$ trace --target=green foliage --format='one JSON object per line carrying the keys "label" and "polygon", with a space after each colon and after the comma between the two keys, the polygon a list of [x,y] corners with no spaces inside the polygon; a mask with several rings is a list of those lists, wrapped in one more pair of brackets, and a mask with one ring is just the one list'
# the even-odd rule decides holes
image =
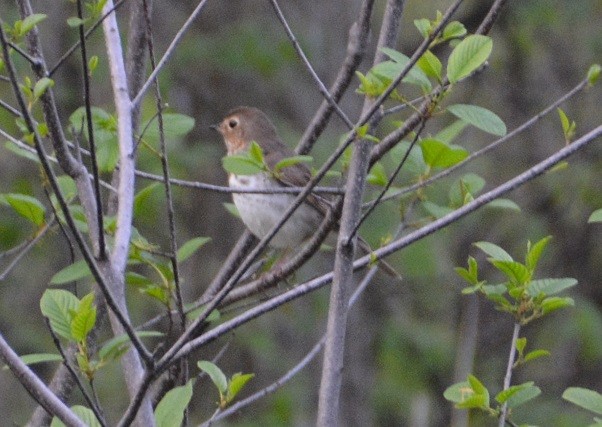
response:
{"label": "green foliage", "polygon": [[[570,387],[564,391],[562,398],[574,404],[598,415],[602,415],[602,395],[599,393],[588,389],[577,387]],[[602,420],[596,418],[596,422],[600,423]]]}
{"label": "green foliage", "polygon": [[[435,38],[431,44],[433,46],[444,42],[463,37],[467,32],[463,24],[457,21],[451,21],[446,25],[441,33]],[[425,39],[429,37],[437,26],[442,22],[443,14],[439,11],[437,11],[435,20],[431,20],[424,18],[414,20],[414,25]]]}
{"label": "green foliage", "polygon": [[471,285],[463,290],[465,294],[480,292],[495,305],[496,309],[512,314],[516,322],[524,325],[551,312],[574,304],[572,298],[551,296],[578,284],[576,280],[571,278],[534,280],[533,276],[542,253],[552,237],[548,236],[532,245],[528,242],[524,264],[516,261],[503,249],[494,244],[486,242],[479,242],[474,244],[489,256],[488,260],[492,265],[506,276],[507,282],[495,285],[488,285],[486,281],[477,280],[477,267],[474,259],[469,257],[469,268],[456,268],[456,272]]}
{"label": "green foliage", "polygon": [[81,260],[69,265],[58,272],[54,274],[50,281],[50,284],[55,285],[61,285],[76,281],[91,276],[91,272],[87,263],[85,260]]}
{"label": "green foliage", "polygon": [[484,64],[491,54],[493,43],[491,38],[483,35],[470,35],[460,42],[453,50],[449,58],[447,68],[447,77],[451,83],[456,83],[461,79],[468,76]]}
{"label": "green foliage", "polygon": [[40,201],[33,197],[28,195],[16,193],[11,193],[7,194],[0,194],[0,204],[4,204],[9,206],[19,215],[31,222],[38,227],[44,225],[45,221],[45,215],[46,209]]}
{"label": "green foliage", "polygon": [[231,403],[246,384],[249,381],[254,377],[254,374],[248,374],[236,373],[228,380],[224,373],[221,370],[221,369],[211,362],[207,361],[198,361],[198,367],[208,375],[218,390],[219,394],[219,401],[218,405],[222,409],[226,407]]}
{"label": "green foliage", "polygon": [[184,412],[192,397],[193,389],[193,380],[190,380],[183,386],[176,387],[167,392],[156,407],[154,414],[157,427],[181,427],[184,416]]}
{"label": "green foliage", "polygon": [[[33,354],[29,354],[20,356],[22,362],[27,365],[31,365],[40,363],[55,362],[60,362],[63,360],[61,355],[52,353],[37,353]],[[2,369],[4,370],[8,369],[8,365],[4,365]]]}
{"label": "green foliage", "polygon": [[225,170],[230,173],[238,175],[253,175],[258,173],[265,172],[268,170],[264,160],[263,151],[259,145],[254,141],[252,141],[247,153],[226,156],[222,158],[222,163]]}
{"label": "green foliage", "polygon": [[589,85],[593,86],[594,85],[596,84],[599,78],[602,68],[599,64],[593,64],[588,70],[587,77]]}
{"label": "green foliage", "polygon": [[[195,125],[195,119],[187,115],[176,113],[163,113],[163,130],[165,138],[172,139],[181,138],[191,132]],[[159,129],[159,125],[157,117],[154,117],[142,125],[142,129],[144,129],[142,136],[143,138],[158,141],[160,136]]]}
{"label": "green foliage", "polygon": [[[117,142],[117,123],[116,118],[104,110],[98,107],[92,107],[91,110],[93,131],[95,140],[97,160],[98,167],[101,172],[112,172],[117,164],[119,157],[119,150]],[[87,141],[88,135],[86,128],[87,122],[86,115],[86,111],[84,107],[79,107],[69,118],[72,131],[80,138],[83,136]]]}
{"label": "green foliage", "polygon": [[557,109],[559,115],[566,144],[570,143],[574,137],[576,129],[576,122],[570,120],[564,111],[560,108]]}
{"label": "green foliage", "polygon": [[12,27],[7,28],[6,31],[13,39],[14,42],[18,42],[26,35],[37,25],[43,21],[47,18],[47,14],[31,14],[24,19],[15,21]]}
{"label": "green foliage", "polygon": [[468,156],[468,152],[464,148],[446,144],[440,141],[431,138],[420,140],[420,146],[425,163],[430,168],[448,168],[460,162]]}
{"label": "green foliage", "polygon": [[502,136],[506,134],[506,127],[503,121],[494,113],[482,107],[473,105],[459,104],[448,106],[447,110],[458,118],[475,127],[493,135]]}
{"label": "green foliage", "polygon": [[178,249],[177,258],[178,262],[182,262],[186,260],[204,245],[212,240],[208,237],[196,237],[186,242]]}

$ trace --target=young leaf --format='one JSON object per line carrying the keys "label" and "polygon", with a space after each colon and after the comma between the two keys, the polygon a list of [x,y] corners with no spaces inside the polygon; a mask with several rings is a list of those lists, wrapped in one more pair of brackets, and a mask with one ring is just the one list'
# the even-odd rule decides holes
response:
{"label": "young leaf", "polygon": [[599,77],[602,70],[602,67],[598,64],[593,64],[589,69],[587,75],[588,82],[590,86],[593,86],[597,81]]}
{"label": "young leaf", "polygon": [[[100,349],[97,356],[102,360],[107,360],[116,359],[127,351],[131,342],[129,336],[126,334],[122,334],[107,341]],[[140,331],[135,333],[139,337],[158,337],[163,336],[163,333],[156,331]]]}
{"label": "young leaf", "polygon": [[224,208],[233,216],[237,218],[240,218],[240,214],[234,203],[230,203],[226,202],[224,203],[223,204]]}
{"label": "young leaf", "polygon": [[83,297],[79,303],[78,307],[73,316],[71,323],[71,336],[78,341],[84,341],[87,337],[88,333],[93,329],[96,321],[97,312],[96,307],[93,306],[94,298],[94,293],[89,293]]}
{"label": "young leaf", "polygon": [[176,387],[166,393],[157,406],[154,414],[157,427],[181,427],[184,416],[184,412],[191,399],[193,390],[192,388],[193,380],[189,380],[184,386]]}
{"label": "young leaf", "polygon": [[228,383],[227,391],[226,396],[226,403],[229,403],[233,401],[240,391],[247,383],[249,381],[256,375],[254,374],[247,374],[235,373],[232,377]]}
{"label": "young leaf", "polygon": [[445,27],[442,34],[442,38],[444,41],[452,39],[457,38],[463,37],[468,32],[462,23],[457,21],[452,21]]}
{"label": "young leaf", "polygon": [[[36,353],[34,354],[29,354],[20,356],[21,361],[27,365],[31,365],[40,363],[53,362],[61,362],[64,360],[60,354],[48,353]],[[5,365],[2,369],[8,369],[8,366]]]}
{"label": "young leaf", "polygon": [[448,168],[460,162],[468,156],[468,152],[464,148],[444,144],[443,142],[428,138],[420,141],[420,146],[425,163],[432,168]]}
{"label": "young leaf", "polygon": [[[391,80],[395,80],[410,61],[410,58],[403,54],[393,49],[387,48],[381,48],[381,51],[391,58],[393,62],[389,61],[385,61],[378,64],[372,69],[373,74],[381,75]],[[431,83],[428,78],[419,67],[413,66],[409,71],[402,81],[409,84],[418,85],[426,91],[430,91],[432,87]]]}
{"label": "young leaf", "polygon": [[48,77],[44,77],[39,80],[36,83],[33,90],[33,94],[35,98],[39,98],[41,96],[50,88],[54,86],[54,81]]}
{"label": "young leaf", "polygon": [[299,163],[309,163],[313,161],[313,157],[306,155],[298,155],[286,158],[281,160],[274,165],[273,172],[277,173],[281,170],[287,167],[295,165]]}
{"label": "young leaf", "polygon": [[418,19],[414,20],[414,24],[415,26],[423,37],[426,38],[429,36],[431,29],[431,23],[429,19],[423,18],[422,19]]}
{"label": "young leaf", "polygon": [[232,173],[238,175],[253,175],[262,172],[264,169],[263,164],[256,161],[252,159],[245,155],[230,155],[222,158],[222,163],[224,168],[227,172]]}
{"label": "young leaf", "polygon": [[251,141],[251,143],[249,147],[248,154],[249,158],[253,160],[257,163],[263,165],[264,163],[264,155],[263,150],[259,144],[255,141]]}
{"label": "young leaf", "polygon": [[598,209],[592,213],[588,219],[588,223],[602,222],[602,209]]}
{"label": "young leaf", "polygon": [[511,282],[515,284],[521,285],[526,284],[531,276],[531,272],[522,264],[518,262],[513,261],[490,260],[491,263],[499,270],[506,275]]}
{"label": "young leaf", "polygon": [[71,329],[72,313],[79,305],[79,301],[77,297],[68,291],[53,289],[49,289],[44,292],[40,301],[40,306],[42,314],[49,319],[52,330],[57,334],[67,339],[72,340]]}
{"label": "young leaf", "polygon": [[434,139],[438,140],[447,144],[450,144],[469,124],[462,120],[456,120],[444,128],[435,135]]}
{"label": "young leaf", "polygon": [[576,405],[602,416],[602,395],[595,391],[578,387],[570,387],[562,393],[562,398]]}
{"label": "young leaf", "polygon": [[521,210],[520,206],[516,203],[510,199],[500,198],[501,199],[496,199],[486,205],[488,208],[505,209],[513,211],[520,212]]}
{"label": "young leaf", "polygon": [[204,245],[212,239],[208,237],[197,237],[190,240],[185,243],[178,249],[177,258],[178,262],[183,262],[193,254]]}
{"label": "young leaf", "polygon": [[138,192],[135,196],[133,209],[134,217],[137,217],[143,213],[148,210],[148,203],[154,191],[161,188],[159,183],[155,182],[147,186]]}
{"label": "young leaf", "polygon": [[509,261],[513,261],[512,257],[502,248],[492,243],[486,242],[478,242],[473,244],[480,249],[488,255],[495,260]]}
{"label": "young leaf", "polygon": [[462,104],[456,104],[446,107],[448,111],[460,119],[471,125],[488,133],[498,136],[502,136],[506,134],[506,127],[501,118],[489,110],[479,106]]}
{"label": "young leaf", "polygon": [[367,182],[372,185],[385,187],[388,181],[388,179],[384,167],[381,162],[376,162],[372,168],[370,169],[369,173],[366,178]]}
{"label": "young leaf", "polygon": [[221,369],[211,362],[207,361],[199,361],[197,364],[199,368],[208,374],[212,381],[216,386],[221,395],[223,395],[227,392],[228,384],[227,378],[221,370]]}
{"label": "young leaf", "polygon": [[530,282],[527,290],[529,294],[534,297],[542,293],[547,296],[556,294],[564,290],[574,286],[578,283],[576,279],[571,278],[567,278],[555,279],[548,278],[546,279],[535,280]]}
{"label": "young leaf", "polygon": [[24,36],[30,31],[38,24],[47,18],[47,15],[43,14],[31,14],[25,18],[22,22],[20,26],[20,30],[18,36]]}
{"label": "young leaf", "polygon": [[29,220],[37,226],[41,226],[44,222],[45,208],[36,198],[24,194],[14,193],[4,194],[4,200],[21,216]]}
{"label": "young leaf", "polygon": [[87,263],[85,260],[81,260],[69,265],[58,272],[50,279],[50,284],[56,285],[60,285],[79,280],[91,276],[91,273]]}
{"label": "young leaf", "polygon": [[550,355],[550,352],[546,350],[540,349],[536,350],[534,350],[527,353],[524,357],[524,361],[526,362],[534,360],[541,357],[548,356]]}
{"label": "young leaf", "polygon": [[550,297],[543,300],[541,304],[541,308],[543,315],[548,314],[559,309],[569,306],[574,306],[574,301],[572,298],[564,297]]}
{"label": "young leaf", "polygon": [[447,69],[447,74],[451,83],[455,83],[470,74],[482,65],[488,58],[492,50],[493,44],[491,38],[481,35],[470,35],[460,42],[453,50],[449,58]]}
{"label": "young leaf", "polygon": [[442,77],[441,70],[442,72],[442,65],[439,59],[428,49],[420,58],[417,62],[418,67],[428,76],[434,78],[438,81],[441,81]]}

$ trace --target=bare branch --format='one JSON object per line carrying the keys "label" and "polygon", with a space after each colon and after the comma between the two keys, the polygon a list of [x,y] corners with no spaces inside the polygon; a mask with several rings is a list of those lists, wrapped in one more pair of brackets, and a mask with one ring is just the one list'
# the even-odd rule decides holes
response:
{"label": "bare branch", "polygon": [[140,103],[145,94],[153,83],[156,77],[168,61],[186,32],[200,13],[207,2],[207,0],[201,0],[200,2],[179,30],[156,67],[138,93],[132,101],[132,106],[135,107]]}
{"label": "bare branch", "polygon": [[5,340],[0,332],[0,354],[15,376],[33,398],[49,412],[55,415],[68,426],[86,427],[85,425],[61,400],[56,397],[38,377],[19,357]]}

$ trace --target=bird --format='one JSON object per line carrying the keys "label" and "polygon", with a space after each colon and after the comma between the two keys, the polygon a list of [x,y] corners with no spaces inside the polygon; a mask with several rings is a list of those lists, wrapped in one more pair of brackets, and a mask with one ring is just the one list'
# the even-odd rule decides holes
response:
{"label": "bird", "polygon": [[[305,164],[300,162],[285,167],[273,174],[274,166],[283,159],[295,156],[294,151],[282,142],[275,127],[266,114],[254,107],[241,106],[233,109],[217,124],[210,126],[220,133],[224,141],[228,156],[248,153],[253,141],[261,148],[265,165],[269,170],[249,175],[237,175],[229,172],[228,181],[231,188],[264,190],[277,189],[284,187],[304,187],[311,178],[311,172]],[[297,197],[294,193],[274,193],[270,194],[250,193],[233,193],[232,198],[242,221],[252,234],[261,239],[268,234],[281,219],[283,214]],[[329,201],[319,195],[311,193],[273,237],[269,243],[272,248],[285,249],[297,248],[317,230],[328,210],[330,205]],[[399,278],[399,274],[388,264],[382,261],[378,264],[390,275]],[[361,237],[357,242],[364,252],[370,252],[369,246]]]}
{"label": "bird", "polygon": [[[270,171],[274,170],[274,166],[283,159],[292,157],[296,154],[281,141],[272,122],[261,110],[251,107],[237,107],[229,112],[220,123],[212,126],[223,138],[229,156],[247,153],[253,140],[262,148],[264,162]],[[296,194],[288,193],[265,194],[253,193],[233,193],[233,201],[245,226],[257,237],[261,239],[279,222],[283,214],[296,198]],[[312,194],[305,202],[300,205],[271,240],[269,246],[280,249],[297,247],[310,237],[318,228],[328,208],[328,202]],[[304,163],[296,163],[279,170],[277,174],[264,171],[251,175],[237,175],[229,172],[228,185],[233,188],[267,190],[285,187],[304,187],[311,178],[311,172]]]}

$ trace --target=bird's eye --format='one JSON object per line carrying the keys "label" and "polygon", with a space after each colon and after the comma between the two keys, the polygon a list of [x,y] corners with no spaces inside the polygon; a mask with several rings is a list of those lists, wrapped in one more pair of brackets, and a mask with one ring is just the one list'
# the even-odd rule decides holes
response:
{"label": "bird's eye", "polygon": [[234,119],[231,119],[228,123],[228,124],[230,128],[234,128],[238,125],[238,121]]}

